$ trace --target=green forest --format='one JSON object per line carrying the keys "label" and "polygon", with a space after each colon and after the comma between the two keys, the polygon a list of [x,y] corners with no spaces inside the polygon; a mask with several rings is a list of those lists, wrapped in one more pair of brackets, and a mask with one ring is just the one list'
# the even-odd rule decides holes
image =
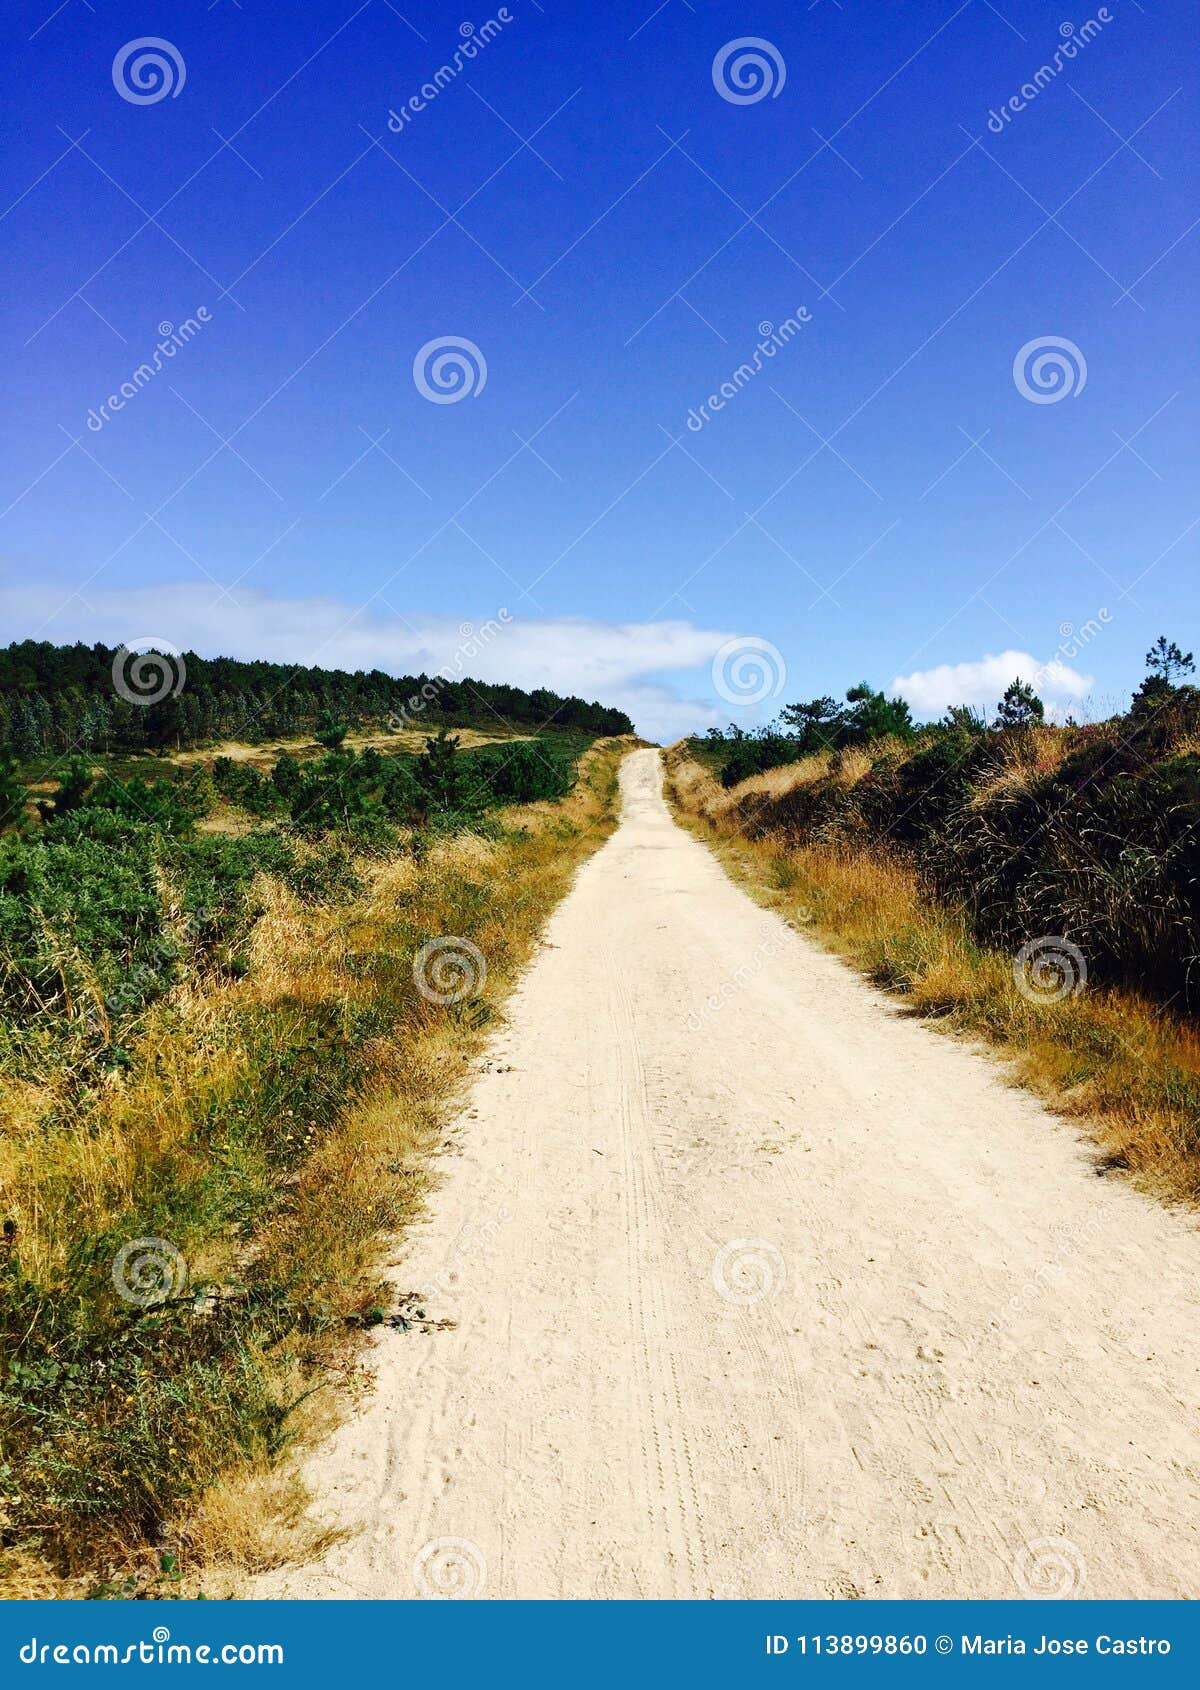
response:
{"label": "green forest", "polygon": [[60,646],[28,639],[0,650],[0,745],[8,743],[21,760],[79,752],[181,749],[227,740],[264,744],[311,732],[325,712],[355,729],[389,722],[482,727],[501,732],[549,726],[600,736],[632,732],[626,713],[547,690],[428,675],[392,676],[379,670],[353,672],[267,662],[201,657],[189,651],[156,660],[101,644]]}

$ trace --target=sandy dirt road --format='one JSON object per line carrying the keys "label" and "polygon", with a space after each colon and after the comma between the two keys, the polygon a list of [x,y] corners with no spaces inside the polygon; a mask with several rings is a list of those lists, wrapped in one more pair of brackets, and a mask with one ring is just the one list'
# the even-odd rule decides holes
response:
{"label": "sandy dirt road", "polygon": [[320,1515],[350,1532],[321,1562],[257,1580],[254,1596],[405,1598],[454,1593],[501,1597],[1013,1597],[1021,1594],[1189,1598],[1200,1595],[1200,1243],[1196,1223],[1097,1173],[1095,1156],[1076,1131],[1006,1085],[987,1058],[919,1025],[734,887],[705,848],[674,825],[662,798],[658,753],[640,750],[622,766],[623,822],[558,909],[453,1133],[427,1220],[407,1239],[395,1277],[445,1329],[382,1332],[374,1341],[375,1394],[307,1463]]}

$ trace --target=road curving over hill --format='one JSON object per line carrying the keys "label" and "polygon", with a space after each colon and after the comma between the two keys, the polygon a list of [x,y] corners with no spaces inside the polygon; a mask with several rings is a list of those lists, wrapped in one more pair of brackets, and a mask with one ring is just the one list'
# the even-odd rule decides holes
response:
{"label": "road curving over hill", "polygon": [[623,821],[556,912],[450,1137],[427,1218],[404,1240],[394,1282],[413,1324],[374,1337],[375,1392],[306,1463],[317,1514],[347,1534],[321,1561],[259,1578],[254,1596],[365,1597],[1196,1597],[1200,1588],[1200,1235],[1195,1218],[1166,1209],[1098,1170],[1081,1133],[1006,1084],[995,1061],[922,1026],[733,886],[705,847],[674,825],[662,797],[659,753],[643,749],[622,765]]}

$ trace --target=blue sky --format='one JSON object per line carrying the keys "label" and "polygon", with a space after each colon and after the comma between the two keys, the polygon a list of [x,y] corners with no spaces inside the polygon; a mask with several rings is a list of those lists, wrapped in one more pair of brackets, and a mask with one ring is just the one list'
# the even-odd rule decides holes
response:
{"label": "blue sky", "polygon": [[[558,0],[454,8],[424,0],[218,0],[40,0],[6,7],[6,188],[0,234],[13,287],[0,315],[8,387],[0,494],[0,638],[160,639],[201,652],[434,670],[503,609],[502,630],[472,650],[476,673],[623,702],[652,737],[767,716],[786,700],[897,680],[923,713],[996,697],[1009,670],[1039,671],[1048,700],[1081,716],[1111,711],[1142,675],[1142,655],[1160,630],[1196,644],[1195,216],[1197,13],[1186,0],[1053,8],[1026,0],[776,3],[625,0],[587,9]],[[413,377],[420,349],[445,338],[470,343],[470,394],[434,404]],[[121,50],[148,37],[168,42],[163,83],[119,87]],[[199,326],[117,412],[102,407],[188,318]],[[1043,339],[1066,344],[1057,392],[1030,375],[1020,351]],[[755,345],[803,311],[809,319],[755,369]],[[742,366],[723,409],[697,411]]]}

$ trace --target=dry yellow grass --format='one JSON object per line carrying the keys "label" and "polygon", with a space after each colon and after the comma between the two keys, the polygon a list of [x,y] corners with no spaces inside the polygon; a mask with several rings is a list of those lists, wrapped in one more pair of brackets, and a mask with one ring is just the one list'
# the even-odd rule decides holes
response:
{"label": "dry yellow grass", "polygon": [[318,1556],[337,1541],[337,1533],[315,1527],[305,1512],[310,1500],[295,1468],[288,1466],[264,1470],[242,1469],[205,1493],[192,1512],[181,1535],[191,1553],[190,1583],[196,1582],[196,1573],[203,1569],[204,1584],[212,1594],[231,1594],[242,1579],[286,1564]]}
{"label": "dry yellow grass", "polygon": [[[265,876],[255,894],[262,911],[251,938],[249,971],[239,983],[188,977],[148,1012],[128,1075],[114,1077],[81,1117],[59,1109],[49,1088],[13,1087],[0,1099],[6,1131],[0,1139],[0,1199],[18,1224],[22,1269],[35,1283],[70,1285],[73,1240],[103,1234],[136,1209],[149,1170],[172,1191],[201,1189],[220,1136],[197,1134],[197,1121],[231,1118],[257,1082],[251,1029],[335,1022],[347,1032],[371,1001],[376,970],[402,1007],[389,1028],[360,1046],[353,1090],[321,1132],[301,1120],[269,1123],[290,1155],[284,1172],[243,1145],[244,1178],[265,1218],[250,1232],[226,1227],[188,1247],[190,1282],[232,1286],[235,1314],[244,1282],[281,1289],[297,1310],[248,1327],[240,1343],[263,1398],[238,1448],[184,1400],[172,1409],[170,1467],[187,1467],[188,1482],[165,1514],[165,1535],[178,1559],[185,1592],[277,1563],[301,1544],[303,1495],[275,1469],[281,1446],[322,1429],[357,1377],[355,1331],[377,1297],[378,1266],[389,1236],[420,1210],[430,1177],[430,1159],[488,1028],[577,866],[615,826],[617,764],[631,742],[609,740],[586,754],[571,798],[505,811],[500,837],[457,836],[435,844],[419,863],[409,854],[357,863],[364,890],[346,905],[307,905]],[[82,1595],[102,1576],[117,1584],[132,1575],[143,1593],[158,1591],[151,1548],[128,1523],[99,1527],[47,1505],[48,1531],[0,1553],[0,1595]],[[417,996],[411,978],[413,932],[468,937],[487,959],[487,979],[466,1013],[452,1013]],[[114,1424],[140,1412],[129,1397],[95,1408],[103,1448],[114,1447]],[[275,1416],[286,1434],[266,1441],[254,1428]],[[111,1484],[136,1483],[138,1475],[114,1466]]]}
{"label": "dry yellow grass", "polygon": [[1172,753],[1177,756],[1194,755],[1200,754],[1200,732],[1184,732],[1172,739],[1171,746]]}
{"label": "dry yellow grass", "polygon": [[[752,786],[748,780],[727,793],[678,745],[668,752],[669,789],[679,820],[696,829],[753,897],[807,927],[814,937],[946,1030],[983,1037],[1008,1061],[1010,1076],[1059,1112],[1079,1119],[1094,1137],[1111,1168],[1128,1169],[1142,1185],[1164,1198],[1200,1202],[1200,1035],[1193,1025],[1126,990],[1086,991],[1055,1003],[1031,1002],[1017,989],[1011,955],[976,944],[961,916],[924,898],[917,877],[904,861],[881,850],[813,845],[790,848],[771,836],[751,840],[739,833],[733,806]],[[1015,766],[1005,778],[1024,779],[1028,767]],[[1051,747],[1034,751],[1043,761]]]}
{"label": "dry yellow grass", "polygon": [[971,810],[981,811],[998,800],[1017,798],[1059,767],[1067,754],[1067,742],[1062,730],[1050,727],[1037,727],[1001,743],[1003,766],[991,779],[983,780],[973,789],[969,802]]}
{"label": "dry yellow grass", "polygon": [[873,759],[872,754],[859,747],[848,747],[835,754],[832,771],[840,783],[845,786],[853,786],[871,770]]}
{"label": "dry yellow grass", "polygon": [[[806,756],[792,763],[771,769],[749,777],[730,790],[730,798],[735,791],[738,798],[759,794],[777,797],[799,785],[808,784],[820,778],[829,771],[831,758],[829,752]],[[723,790],[709,777],[705,776],[717,794]],[[704,770],[699,770],[700,775],[705,775]]]}
{"label": "dry yellow grass", "polygon": [[[180,767],[196,765],[211,766],[216,759],[222,757],[269,773],[281,749],[301,761],[325,755],[326,748],[311,738],[300,736],[273,741],[269,744],[254,745],[239,741],[225,741],[207,747],[174,752],[166,760]],[[384,731],[348,732],[343,742],[345,749],[360,752],[370,747],[394,753],[419,754],[424,748],[427,739],[436,733],[436,728],[428,726]],[[464,751],[502,741],[524,739],[531,736],[511,733],[505,729],[493,734],[465,726],[451,730]],[[54,782],[46,782],[47,790],[53,787]]]}

